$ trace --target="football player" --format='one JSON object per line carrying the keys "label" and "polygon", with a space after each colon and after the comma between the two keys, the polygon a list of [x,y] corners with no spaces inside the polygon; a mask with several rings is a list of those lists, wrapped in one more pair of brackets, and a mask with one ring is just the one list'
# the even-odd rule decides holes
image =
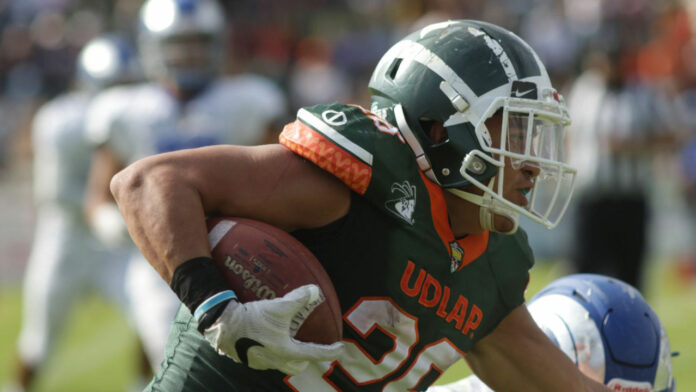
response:
{"label": "football player", "polygon": [[140,158],[164,152],[216,144],[232,144],[251,145],[268,141],[268,130],[286,114],[285,99],[279,88],[264,78],[249,73],[228,77],[221,74],[225,54],[227,29],[223,10],[215,0],[148,0],[142,5],[139,15],[140,27],[138,41],[141,62],[149,80],[141,84],[117,87],[101,92],[91,103],[87,117],[86,131],[96,150],[91,170],[86,201],[86,213],[95,232],[104,242],[115,248],[129,247],[132,255],[124,277],[134,322],[153,366],[158,367],[161,361],[169,328],[178,304],[176,298],[131,242],[126,228],[109,191],[109,181],[116,172]]}
{"label": "football player", "polygon": [[34,159],[33,177],[37,224],[30,257],[27,264],[23,288],[23,318],[18,344],[17,380],[20,385],[15,390],[28,389],[34,380],[36,372],[49,356],[74,304],[92,291],[97,291],[120,305],[125,305],[125,297],[122,288],[110,278],[121,271],[123,254],[105,248],[90,232],[82,214],[82,207],[93,148],[84,135],[85,108],[98,90],[113,84],[132,82],[140,78],[141,74],[132,45],[117,35],[104,35],[93,39],[84,46],[77,59],[75,85],[73,91],[61,95],[46,103],[37,112],[32,123],[32,139]]}
{"label": "football player", "polygon": [[[533,318],[539,326],[564,353],[588,376],[607,385],[614,391],[674,392],[676,383],[672,375],[671,350],[667,334],[657,315],[647,303],[637,289],[618,279],[594,274],[576,274],[561,278],[549,284],[530,300],[528,307]],[[454,383],[430,388],[427,392],[490,392],[491,390],[474,375]]]}
{"label": "football player", "polygon": [[[179,311],[167,346],[167,361],[146,391],[392,391],[425,390],[451,365],[463,356],[477,375],[498,391],[567,391],[608,390],[578,371],[572,361],[538,328],[523,302],[533,258],[525,232],[517,227],[520,214],[551,228],[561,219],[572,190],[574,169],[563,162],[564,127],[570,122],[563,100],[552,86],[546,71],[535,52],[516,35],[495,25],[468,19],[429,25],[396,43],[380,60],[370,80],[371,109],[335,103],[302,108],[281,133],[278,144],[255,147],[221,146],[163,154],[141,160],[115,176],[110,185],[136,243],[184,304]],[[343,341],[328,345],[299,342],[290,334],[290,325],[318,295],[316,285],[301,286],[279,299],[238,303],[211,261],[205,218],[212,215],[239,216],[264,221],[292,233],[316,255],[332,279],[343,310]]]}

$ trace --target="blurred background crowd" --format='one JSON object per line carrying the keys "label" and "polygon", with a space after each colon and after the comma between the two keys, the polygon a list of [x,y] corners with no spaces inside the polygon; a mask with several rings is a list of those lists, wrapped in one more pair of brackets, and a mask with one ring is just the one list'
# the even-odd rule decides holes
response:
{"label": "blurred background crowd", "polygon": [[[225,73],[253,72],[271,79],[286,94],[288,122],[300,106],[337,101],[369,106],[367,82],[377,60],[398,38],[428,23],[450,19],[470,18],[492,22],[517,33],[537,51],[557,88],[564,94],[574,120],[568,139],[569,160],[579,168],[578,184],[569,214],[555,232],[526,225],[538,259],[560,261],[571,269],[612,274],[641,288],[646,278],[643,272],[647,262],[656,259],[674,265],[686,282],[696,276],[696,73],[696,0],[293,0],[264,0],[242,1],[220,0],[230,22]],[[30,129],[35,112],[43,103],[73,88],[76,57],[87,41],[105,32],[118,32],[136,43],[138,14],[142,0],[0,0],[0,214],[3,223],[0,229],[0,285],[18,286],[30,251],[34,221],[31,194],[32,143]]]}
{"label": "blurred background crowd", "polygon": [[[696,196],[696,142],[692,139],[696,126],[696,0],[466,0],[297,0],[290,3],[280,0],[251,1],[221,1],[231,23],[226,73],[250,71],[273,79],[288,96],[288,114],[305,105],[336,100],[367,105],[369,99],[366,84],[375,63],[393,42],[419,26],[438,20],[472,18],[493,22],[518,33],[535,49],[545,63],[555,85],[564,93],[575,122],[569,142],[570,159],[580,170],[578,194],[571,214],[558,231],[532,235],[538,255],[543,258],[577,258],[577,231],[591,222],[577,222],[585,213],[573,214],[598,200],[586,200],[587,190],[597,199],[601,193],[611,194],[608,184],[619,184],[622,192],[644,195],[632,211],[618,213],[645,216],[622,224],[645,229],[645,236],[619,241],[644,246],[644,253],[670,254],[686,263],[694,252],[694,205]],[[103,32],[119,32],[135,41],[139,0],[1,0],[0,5],[0,173],[23,168],[31,161],[30,124],[38,105],[71,88],[77,53],[87,41]],[[2,244],[19,260],[23,247],[14,243],[19,235],[15,230]],[[32,225],[25,217],[18,222]]]}

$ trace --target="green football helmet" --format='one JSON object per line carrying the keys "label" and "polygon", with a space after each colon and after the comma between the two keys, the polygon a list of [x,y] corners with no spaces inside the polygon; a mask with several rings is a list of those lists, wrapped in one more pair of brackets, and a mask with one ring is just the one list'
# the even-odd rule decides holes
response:
{"label": "green football helmet", "polygon": [[[371,111],[393,120],[416,156],[419,167],[429,179],[458,196],[481,206],[481,223],[484,228],[493,230],[493,215],[502,215],[514,222],[515,232],[521,214],[550,228],[556,227],[565,212],[574,186],[575,170],[564,162],[564,133],[571,120],[563,99],[552,86],[545,67],[530,46],[513,33],[492,24],[469,20],[459,20],[433,24],[411,34],[394,45],[380,60],[368,84],[372,98]],[[502,194],[503,170],[507,162],[517,169],[522,165],[532,165],[540,172],[534,179],[534,185],[527,195],[529,203],[523,207],[506,200]],[[485,121],[497,113],[502,114],[501,144],[495,145]],[[447,136],[444,140],[432,141],[428,133],[431,122],[443,123]],[[483,196],[462,190],[471,185],[483,190]]]}

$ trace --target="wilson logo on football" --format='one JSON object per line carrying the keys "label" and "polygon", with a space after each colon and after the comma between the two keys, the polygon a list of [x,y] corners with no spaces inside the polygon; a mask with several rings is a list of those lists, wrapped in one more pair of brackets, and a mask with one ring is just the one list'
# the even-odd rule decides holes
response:
{"label": "wilson logo on football", "polygon": [[242,265],[237,263],[235,259],[228,255],[227,254],[224,264],[230,271],[239,276],[243,283],[244,288],[251,291],[259,299],[272,299],[276,297],[277,293],[266,285],[262,284],[260,280],[254,276],[254,274]]}

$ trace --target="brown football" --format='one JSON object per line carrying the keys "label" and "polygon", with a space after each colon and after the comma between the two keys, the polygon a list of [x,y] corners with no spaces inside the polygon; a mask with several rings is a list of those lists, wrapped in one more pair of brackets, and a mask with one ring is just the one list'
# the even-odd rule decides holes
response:
{"label": "brown football", "polygon": [[249,219],[224,217],[207,219],[207,224],[213,259],[229,285],[242,303],[250,301],[280,297],[292,290],[305,284],[317,284],[326,298],[314,310],[300,327],[295,336],[299,341],[328,344],[342,340],[342,316],[337,295],[329,276],[316,258],[303,244],[286,232],[269,224]]}

